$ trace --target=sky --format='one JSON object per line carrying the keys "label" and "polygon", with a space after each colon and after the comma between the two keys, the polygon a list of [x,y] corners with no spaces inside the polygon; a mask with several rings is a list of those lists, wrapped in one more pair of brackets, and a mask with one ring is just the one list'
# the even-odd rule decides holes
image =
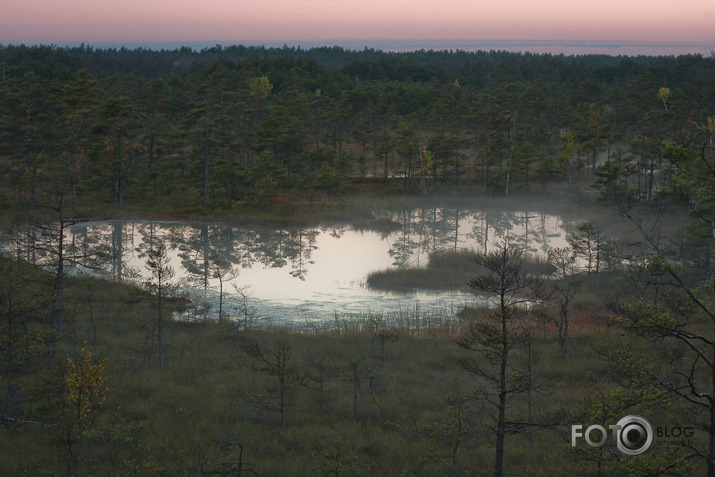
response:
{"label": "sky", "polygon": [[612,40],[636,42],[699,42],[715,45],[715,0],[603,0],[584,2],[567,0],[241,0],[0,0],[0,44],[131,44],[212,42],[217,43],[278,43],[299,44],[305,42],[336,44],[343,42],[369,40],[449,40],[482,39],[578,40],[585,41]]}

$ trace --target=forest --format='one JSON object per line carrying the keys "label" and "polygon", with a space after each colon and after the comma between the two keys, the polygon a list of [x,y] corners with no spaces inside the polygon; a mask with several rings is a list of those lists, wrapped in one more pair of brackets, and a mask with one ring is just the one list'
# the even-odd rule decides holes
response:
{"label": "forest", "polygon": [[549,183],[595,172],[596,158],[617,143],[631,146],[601,173],[620,176],[616,182],[636,180],[640,197],[653,196],[655,170],[660,168],[659,145],[663,137],[686,136],[695,128],[707,124],[713,101],[713,60],[701,57],[655,58],[571,57],[490,52],[438,52],[388,53],[322,48],[308,50],[218,47],[195,52],[186,48],[170,51],[8,46],[1,48],[3,67],[0,154],[4,157],[3,186],[15,185],[7,208],[27,207],[46,181],[61,181],[72,200],[113,205],[152,203],[179,206],[183,211],[244,205],[268,207],[272,197],[309,198],[316,193],[338,194],[356,178],[401,177],[403,190],[472,183],[485,190],[545,189]]}
{"label": "forest", "polygon": [[[0,45],[0,384],[0,472],[4,475],[264,475],[402,476],[485,475],[715,475],[715,154],[715,54],[672,57],[573,56],[485,51],[385,51],[365,49],[234,46],[175,50]],[[512,208],[542,200],[582,218],[570,225],[564,244],[537,258],[526,244],[505,240],[487,250],[430,249],[428,264],[414,268],[399,260],[415,243],[395,241],[390,250],[397,266],[365,277],[368,286],[391,291],[404,288],[461,288],[490,299],[493,306],[466,307],[427,321],[416,309],[397,315],[368,313],[302,329],[250,321],[243,289],[244,316],[177,320],[197,307],[175,282],[169,249],[178,247],[206,289],[234,275],[242,263],[230,254],[243,248],[275,268],[285,246],[304,266],[305,227],[330,223],[334,234],[370,230],[383,235],[415,226],[412,220],[387,219],[376,210],[441,206],[455,209],[455,237],[462,209],[488,203]],[[121,258],[125,241],[119,220],[203,223],[177,246],[160,239],[153,227],[143,227],[143,241],[130,244],[145,262],[145,278],[135,280]],[[572,432],[575,426],[609,426],[632,414],[650,420],[652,444],[642,453],[624,452],[630,441],[613,432],[598,446]],[[74,225],[112,219],[119,237],[79,239],[69,231]],[[221,253],[212,248],[206,223],[231,223],[232,245]],[[268,238],[255,224],[280,228],[279,239]]]}

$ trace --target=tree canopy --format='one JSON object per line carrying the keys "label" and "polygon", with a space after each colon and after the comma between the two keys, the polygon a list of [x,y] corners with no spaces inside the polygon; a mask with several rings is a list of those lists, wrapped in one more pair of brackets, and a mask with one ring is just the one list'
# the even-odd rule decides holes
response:
{"label": "tree canopy", "polygon": [[[707,124],[715,101],[715,60],[701,56],[651,57],[572,56],[491,51],[420,51],[398,53],[367,49],[223,46],[196,51],[186,47],[170,50],[9,45],[0,47],[3,72],[0,88],[0,156],[4,168],[0,185],[27,205],[46,180],[53,179],[72,189],[73,199],[82,196],[119,205],[167,197],[187,209],[244,204],[265,207],[271,195],[320,190],[337,193],[355,177],[401,175],[404,189],[420,190],[420,181],[433,186],[471,183],[506,192],[593,173],[603,155],[615,160],[616,144],[624,145],[630,168],[641,178],[639,195],[652,194],[660,155],[657,144],[689,124]],[[425,172],[423,148],[432,154],[432,170]]]}

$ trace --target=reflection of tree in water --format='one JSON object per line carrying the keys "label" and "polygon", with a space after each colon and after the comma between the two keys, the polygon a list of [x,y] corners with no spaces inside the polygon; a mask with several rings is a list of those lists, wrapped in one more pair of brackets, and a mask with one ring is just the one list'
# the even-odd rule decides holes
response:
{"label": "reflection of tree in water", "polygon": [[[538,219],[538,215],[526,211],[524,212],[514,213],[514,222],[513,237],[511,243],[521,250],[526,258],[538,251],[535,246],[536,234],[531,223],[533,219]],[[522,233],[518,233],[521,229]]]}
{"label": "reflection of tree in water", "polygon": [[98,225],[76,224],[70,228],[70,243],[68,247],[68,252],[72,256],[77,257],[76,265],[104,273],[116,280],[133,279],[139,277],[139,271],[129,266],[133,249],[133,232],[129,228],[129,223],[117,221]]}
{"label": "reflection of tree in water", "polygon": [[232,265],[238,265],[241,261],[241,257],[240,250],[236,250],[235,233],[235,228],[229,224],[218,227],[215,236],[217,243],[213,249],[214,250],[218,260],[223,264]]}
{"label": "reflection of tree in water", "polygon": [[512,242],[513,229],[519,220],[513,212],[488,210],[484,210],[476,213],[471,213],[471,218],[472,224],[471,231],[466,234],[479,244],[482,253],[488,253],[491,244],[502,241],[508,243]]}
{"label": "reflection of tree in water", "polygon": [[[129,264],[133,257],[143,258],[146,254],[146,245],[160,236],[181,262],[181,274],[186,276],[185,282],[188,286],[206,291],[220,287],[222,278],[238,275],[238,270],[232,267],[251,268],[256,262],[271,268],[290,267],[289,273],[294,277],[305,280],[309,265],[313,264],[312,256],[317,247],[317,240],[322,231],[302,227],[297,228],[272,230],[259,227],[239,227],[225,224],[134,223],[130,222],[113,222],[98,224],[76,224],[67,230],[67,255],[76,258],[76,265],[99,270],[115,279],[137,279],[143,270],[132,268]],[[340,238],[346,233],[347,227],[324,227],[323,232],[335,238]],[[220,279],[215,276],[221,274]]]}
{"label": "reflection of tree in water", "polygon": [[[132,233],[133,237],[131,242],[135,252],[139,258],[146,258],[152,245],[157,243],[159,239],[165,244],[168,250],[174,250],[178,247],[175,238],[176,233],[173,229],[178,226],[170,227],[154,223],[149,223],[145,224],[140,224],[133,229]],[[139,243],[135,243],[138,237]],[[144,268],[145,263],[141,264]]]}
{"label": "reflection of tree in water", "polygon": [[274,230],[264,229],[257,230],[247,229],[239,234],[241,238],[240,245],[244,247],[240,254],[241,258],[240,265],[245,268],[250,267],[253,262],[261,263],[265,268],[282,268],[290,264],[292,268],[291,275],[304,280],[307,272],[306,266],[315,262],[310,260],[312,253],[317,247],[315,243],[320,231],[299,228],[294,230],[278,229]]}
{"label": "reflection of tree in water", "polygon": [[430,227],[430,252],[432,252],[446,248],[448,243],[450,242],[449,235],[452,229],[448,216],[445,213],[445,209],[439,208],[433,208],[428,215],[428,223]]}
{"label": "reflection of tree in water", "polygon": [[561,221],[560,228],[567,234],[571,233],[579,224],[583,222],[583,219],[579,217],[575,217],[569,218],[565,217],[561,217]]}
{"label": "reflection of tree in water", "polygon": [[403,229],[396,241],[392,243],[388,252],[390,256],[393,260],[392,265],[399,267],[403,267],[406,266],[410,258],[418,245],[418,242],[412,240],[409,230]]}
{"label": "reflection of tree in water", "polygon": [[418,242],[412,239],[413,216],[414,210],[402,209],[394,219],[398,221],[402,226],[397,238],[390,246],[388,252],[393,261],[393,265],[399,267],[405,267],[412,255],[418,247]]}
{"label": "reflection of tree in water", "polygon": [[564,235],[560,217],[549,215],[544,212],[527,211],[519,212],[486,210],[475,212],[470,210],[468,221],[470,229],[465,236],[476,243],[479,251],[487,254],[493,242],[504,241],[518,247],[528,254],[542,253],[546,255],[549,249],[555,246],[555,242]]}
{"label": "reflection of tree in water", "polygon": [[221,236],[225,237],[225,245],[224,247],[225,253],[230,254],[230,261],[244,269],[251,268],[256,260],[256,231],[252,229],[226,226],[227,232]]}
{"label": "reflection of tree in water", "polygon": [[112,277],[119,280],[123,280],[124,260],[124,223],[118,222],[113,224],[112,231],[112,248]]}
{"label": "reflection of tree in water", "polygon": [[[83,266],[87,266],[85,257],[89,256],[89,251],[94,240],[91,238],[87,227],[81,224],[77,224],[69,228],[70,239],[67,245],[67,250],[76,257],[79,264]],[[93,238],[97,236],[92,233]]]}
{"label": "reflection of tree in water", "polygon": [[122,223],[105,224],[102,231],[97,227],[89,227],[85,224],[74,224],[69,229],[69,239],[64,253],[71,258],[70,265],[74,266],[97,270],[110,274],[113,278],[121,280],[123,276],[121,267],[124,263],[121,247],[122,243],[119,244],[119,252],[115,248],[114,239],[117,235],[112,235],[112,241],[108,241],[109,230],[121,227]]}
{"label": "reflection of tree in water", "polygon": [[255,245],[257,234],[250,229],[240,230],[228,224],[211,225],[207,224],[187,225],[174,228],[172,236],[173,243],[179,250],[179,255],[183,267],[189,275],[187,280],[190,284],[206,291],[211,287],[210,281],[216,278],[217,270],[230,270],[235,266],[246,268],[251,267],[255,253]]}
{"label": "reflection of tree in water", "polygon": [[171,242],[179,251],[178,255],[181,260],[182,266],[188,274],[186,281],[194,287],[202,289],[206,292],[209,288],[210,270],[211,242],[209,236],[211,232],[215,232],[215,227],[211,227],[207,224],[202,224],[198,226],[186,225],[171,228]]}
{"label": "reflection of tree in water", "polygon": [[513,232],[519,220],[513,212],[507,211],[487,211],[487,219],[489,222],[493,231],[494,238],[489,240],[490,243],[505,242],[509,245],[512,241]]}
{"label": "reflection of tree in water", "polygon": [[489,230],[489,222],[486,213],[482,211],[471,214],[471,219],[472,225],[471,229],[466,235],[482,247],[481,253],[487,254]]}
{"label": "reflection of tree in water", "polygon": [[230,236],[232,251],[232,256],[234,257],[235,263],[239,265],[243,268],[251,268],[253,264],[260,261],[261,254],[259,248],[259,243],[262,235],[256,230],[251,228],[242,228],[233,228]]}
{"label": "reflection of tree in water", "polygon": [[432,209],[422,208],[413,210],[413,216],[414,218],[411,225],[412,229],[412,235],[417,242],[417,246],[414,252],[416,254],[413,260],[417,266],[422,265],[422,255],[430,252],[431,246],[432,234],[430,222],[432,215]]}
{"label": "reflection of tree in water", "polygon": [[422,254],[428,254],[435,251],[449,249],[456,250],[462,247],[463,243],[470,238],[465,229],[464,219],[469,217],[470,213],[457,208],[446,208],[430,207],[432,208],[404,209],[394,214],[390,217],[401,224],[400,235],[390,247],[389,254],[394,260],[393,265],[400,267],[405,266],[408,262],[413,261],[420,265]]}
{"label": "reflection of tree in water", "polygon": [[422,254],[428,254],[432,251],[443,248],[448,239],[445,232],[450,227],[445,223],[443,209],[431,208],[410,209],[405,208],[391,215],[391,219],[399,223],[401,227],[394,242],[390,246],[388,253],[393,260],[392,266],[404,267],[411,261],[415,261],[419,266]]}
{"label": "reflection of tree in water", "polygon": [[[233,265],[248,269],[258,263],[267,268],[286,268],[292,276],[302,280],[306,280],[321,233],[339,240],[353,228],[342,226],[322,226],[316,229],[301,227],[272,229],[258,226],[250,227],[221,224],[134,223],[112,222],[97,225],[75,226],[71,231],[71,247],[75,256],[97,255],[96,251],[104,251],[104,269],[108,275],[120,279],[129,278],[132,271],[128,265],[135,247],[133,241],[151,240],[155,235],[162,236],[181,262],[182,274],[190,276],[190,286],[206,290],[219,287],[219,282],[211,268],[214,261],[220,269],[230,270]],[[389,261],[397,267],[426,265],[426,255],[434,251],[455,250],[467,247],[487,252],[494,242],[504,240],[530,252],[546,252],[563,233],[559,228],[559,218],[536,212],[521,212],[431,207],[407,208],[389,212],[389,218],[402,226],[399,230],[376,232],[388,242]]]}
{"label": "reflection of tree in water", "polygon": [[[560,238],[559,227],[559,217],[550,216],[543,212],[539,213],[539,219],[538,224],[535,230],[536,235],[540,250],[544,255],[548,255],[549,250],[554,247],[554,239]],[[548,222],[555,220],[555,223],[551,224]],[[554,229],[550,230],[551,226]]]}
{"label": "reflection of tree in water", "polygon": [[332,238],[338,239],[342,238],[346,231],[348,227],[330,226],[322,227],[321,228],[322,233],[328,233]]}
{"label": "reflection of tree in water", "polygon": [[284,248],[289,235],[287,231],[278,228],[278,230],[257,234],[255,236],[255,259],[265,267],[276,268],[282,268],[287,265],[287,261]]}
{"label": "reflection of tree in water", "polygon": [[188,275],[188,282],[194,287],[206,290],[210,289],[213,276],[212,267],[218,266],[225,267],[236,265],[246,268],[252,267],[254,263],[260,263],[267,267],[282,268],[290,264],[292,268],[291,275],[304,280],[307,271],[306,266],[314,262],[311,259],[312,252],[317,248],[315,244],[319,231],[300,228],[293,230],[280,229],[276,230],[234,227],[227,224],[212,225],[208,224],[190,225],[171,225],[168,239],[173,248],[178,249],[182,267]]}
{"label": "reflection of tree in water", "polygon": [[[444,220],[445,226],[448,234],[446,238],[452,250],[456,251],[460,248],[460,244],[468,237],[466,231],[460,229],[460,224],[465,228],[464,221],[469,215],[469,211],[464,211],[458,208],[453,209],[442,209],[445,217]],[[460,236],[461,233],[464,237]]]}
{"label": "reflection of tree in water", "polygon": [[208,235],[209,245],[209,261],[220,262],[227,266],[239,266],[242,268],[251,268],[254,262],[257,261],[257,247],[258,235],[257,231],[253,229],[237,227],[227,224],[216,225],[215,231],[211,231]]}
{"label": "reflection of tree in water", "polygon": [[306,266],[315,262],[311,260],[312,252],[318,247],[315,245],[316,239],[320,232],[316,230],[307,230],[300,228],[296,231],[292,231],[289,235],[284,250],[291,263],[291,275],[304,281],[307,271]]}

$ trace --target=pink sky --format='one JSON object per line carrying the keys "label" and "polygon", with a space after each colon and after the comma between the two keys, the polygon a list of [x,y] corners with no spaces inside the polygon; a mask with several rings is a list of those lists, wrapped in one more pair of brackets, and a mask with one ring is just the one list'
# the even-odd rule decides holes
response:
{"label": "pink sky", "polygon": [[715,42],[715,0],[600,0],[588,2],[563,0],[286,0],[0,0],[0,43],[44,43],[53,44],[80,43],[183,41],[228,42],[242,43],[267,42],[333,41],[363,39],[533,39]]}

